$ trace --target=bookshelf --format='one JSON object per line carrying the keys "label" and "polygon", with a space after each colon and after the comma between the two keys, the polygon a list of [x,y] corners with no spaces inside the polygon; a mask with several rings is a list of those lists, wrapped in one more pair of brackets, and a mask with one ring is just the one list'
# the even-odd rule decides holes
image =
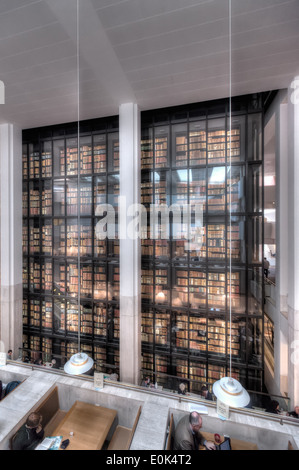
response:
{"label": "bookshelf", "polygon": [[[35,337],[40,341],[38,349],[51,358],[51,354],[69,356],[77,349],[78,324],[78,313],[80,317],[82,350],[86,350],[95,358],[102,358],[104,372],[107,363],[119,366],[119,263],[119,247],[117,239],[108,246],[107,240],[98,240],[95,228],[99,220],[96,210],[99,205],[109,203],[117,207],[119,191],[119,148],[118,117],[87,121],[80,136],[80,150],[78,162],[78,140],[76,123],[24,131],[22,159],[23,175],[23,333],[29,347],[33,344],[30,338]],[[79,313],[77,302],[80,287],[81,308]],[[78,256],[80,256],[80,272],[78,268]],[[77,222],[80,214],[80,228]]]}
{"label": "bookshelf", "polygon": [[[236,377],[242,377],[245,388],[250,381],[253,358],[249,364],[251,345],[251,332],[242,326],[254,314],[262,321],[261,293],[262,289],[261,261],[262,179],[262,106],[253,111],[254,98],[249,96],[232,100],[234,114],[230,122],[228,99],[206,104],[143,112],[141,139],[141,201],[149,211],[149,205],[155,203],[184,206],[189,203],[191,207],[191,222],[170,216],[169,240],[148,238],[142,241],[141,277],[142,307],[142,368],[152,377],[162,371],[156,356],[163,357],[163,370],[169,377],[159,378],[170,387],[177,389],[178,381],[170,378],[187,379],[189,390],[198,393],[202,385],[208,383],[211,390],[211,383],[226,375],[229,367],[229,345],[231,339],[233,370]],[[202,216],[200,224],[196,223],[195,210]],[[232,315],[232,334],[230,339],[230,306]],[[165,334],[157,334],[156,323]],[[170,316],[161,317],[164,307]],[[160,227],[155,227],[157,236],[162,233]]]}

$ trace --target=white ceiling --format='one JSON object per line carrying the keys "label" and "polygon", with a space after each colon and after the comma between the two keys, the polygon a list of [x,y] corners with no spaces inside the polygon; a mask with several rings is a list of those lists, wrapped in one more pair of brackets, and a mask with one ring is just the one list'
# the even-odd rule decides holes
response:
{"label": "white ceiling", "polygon": [[[226,97],[229,93],[229,41],[228,0],[80,0],[80,120],[117,114],[120,103],[135,101],[144,110]],[[77,120],[77,67],[76,0],[0,0],[0,78],[6,86],[6,105],[0,105],[0,122],[12,122],[26,128]],[[238,95],[287,87],[299,70],[299,0],[232,0],[232,95]]]}

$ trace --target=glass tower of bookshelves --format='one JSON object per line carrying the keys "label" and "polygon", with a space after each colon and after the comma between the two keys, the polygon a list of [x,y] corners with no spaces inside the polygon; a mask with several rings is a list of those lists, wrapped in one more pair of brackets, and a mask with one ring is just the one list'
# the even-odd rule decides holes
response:
{"label": "glass tower of bookshelves", "polygon": [[[78,152],[77,123],[23,131],[23,309],[24,357],[29,356],[31,361],[38,361],[41,357],[49,363],[54,357],[59,367],[77,351],[78,325],[78,282],[80,282],[81,314],[81,348],[94,358],[96,370],[105,372],[109,368],[119,369],[119,240],[99,240],[96,235],[96,225],[100,219],[97,215],[97,205],[107,203],[113,205],[117,213],[117,198],[119,190],[119,147],[118,116],[107,119],[86,121],[80,125],[80,184],[78,189]],[[80,203],[80,245],[78,247],[78,215]],[[78,250],[80,250],[80,274],[78,270]]]}
{"label": "glass tower of bookshelves", "polygon": [[[230,342],[232,359],[232,375],[248,389],[262,391],[263,375],[263,277],[262,273],[263,251],[263,95],[253,95],[232,100],[233,111],[231,137],[229,131],[228,100],[142,113],[141,170],[141,203],[145,205],[149,213],[151,204],[192,204],[201,204],[203,211],[203,229],[194,227],[192,242],[188,245],[185,239],[175,239],[170,215],[170,240],[145,238],[142,242],[142,372],[160,385],[177,391],[180,381],[185,382],[191,392],[200,392],[202,385],[208,385],[211,391],[212,383],[227,375],[229,368]],[[230,330],[229,313],[230,298],[232,309],[232,324]],[[229,165],[229,146],[231,142],[231,165]],[[202,243],[198,245],[199,236]]]}

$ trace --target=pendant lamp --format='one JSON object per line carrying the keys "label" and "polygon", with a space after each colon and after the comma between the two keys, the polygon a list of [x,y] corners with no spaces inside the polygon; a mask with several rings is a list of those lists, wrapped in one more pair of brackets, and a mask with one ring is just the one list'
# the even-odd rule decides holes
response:
{"label": "pendant lamp", "polygon": [[80,258],[80,240],[81,236],[80,213],[80,88],[79,86],[80,82],[79,77],[80,79],[79,44],[79,0],[77,0],[77,92],[78,114],[77,118],[78,126],[78,150],[77,154],[78,162],[78,211],[78,353],[73,355],[66,363],[64,366],[64,370],[67,374],[74,375],[78,375],[86,373],[93,367],[94,361],[87,354],[80,351],[81,314],[81,304],[80,287],[81,281]]}
{"label": "pendant lamp", "polygon": [[[213,392],[217,399],[229,407],[240,408],[247,406],[250,401],[250,397],[248,393],[238,381],[231,377],[232,373],[231,349],[232,335],[231,324],[232,326],[232,310],[231,295],[229,295],[230,333],[230,376],[221,378],[221,379],[213,384]],[[229,84],[230,88],[229,99],[229,169],[230,176],[231,174],[231,144],[232,122],[232,76],[232,40],[231,42],[232,34],[232,13],[231,0],[229,0],[229,78]],[[231,253],[231,236],[232,232],[231,230],[232,222],[231,213],[232,215],[231,204],[231,196],[230,198],[229,205],[230,227],[229,233],[230,253]],[[231,254],[230,256],[230,267],[229,265],[230,282],[232,278],[232,273]],[[230,187],[232,180],[230,177]]]}

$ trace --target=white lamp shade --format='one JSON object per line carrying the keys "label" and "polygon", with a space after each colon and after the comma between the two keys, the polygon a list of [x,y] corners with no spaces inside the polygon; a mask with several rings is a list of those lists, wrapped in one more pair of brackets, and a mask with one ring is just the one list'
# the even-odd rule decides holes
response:
{"label": "white lamp shade", "polygon": [[213,384],[213,392],[216,397],[222,402],[230,407],[241,408],[247,406],[250,401],[250,397],[248,393],[237,380],[229,377],[224,377],[218,381]]}
{"label": "white lamp shade", "polygon": [[64,366],[64,370],[67,374],[74,375],[78,375],[83,374],[89,371],[92,367],[94,362],[92,358],[91,358],[86,354],[81,352],[74,355],[66,363]]}

